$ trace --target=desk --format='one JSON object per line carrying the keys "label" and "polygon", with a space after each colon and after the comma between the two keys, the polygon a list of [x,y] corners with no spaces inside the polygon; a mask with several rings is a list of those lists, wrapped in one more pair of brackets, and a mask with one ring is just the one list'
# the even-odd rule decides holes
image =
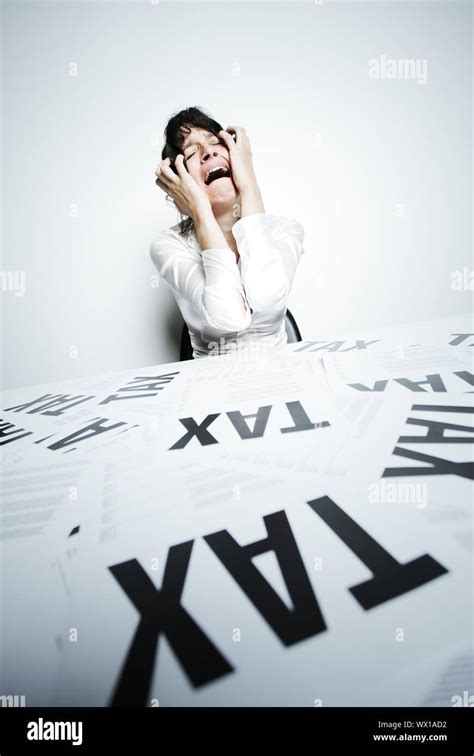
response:
{"label": "desk", "polygon": [[289,345],[263,359],[213,358],[112,372],[95,377],[24,388],[3,393],[1,426],[3,599],[2,694],[24,696],[28,706],[452,706],[467,691],[472,691],[472,543],[473,413],[472,360],[474,337],[471,315],[352,334],[315,334],[311,340]]}

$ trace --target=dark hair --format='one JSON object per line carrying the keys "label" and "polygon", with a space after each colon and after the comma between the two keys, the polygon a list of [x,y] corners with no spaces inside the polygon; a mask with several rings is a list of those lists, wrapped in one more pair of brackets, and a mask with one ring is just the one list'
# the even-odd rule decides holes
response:
{"label": "dark hair", "polygon": [[[162,151],[162,159],[169,157],[171,160],[171,168],[176,158],[182,151],[182,147],[186,135],[190,133],[192,127],[202,128],[216,135],[224,128],[200,107],[193,106],[180,111],[171,117],[164,131],[165,144]],[[194,223],[191,217],[186,218],[180,213],[181,220],[179,223],[180,231],[180,235],[188,234],[194,227]]]}

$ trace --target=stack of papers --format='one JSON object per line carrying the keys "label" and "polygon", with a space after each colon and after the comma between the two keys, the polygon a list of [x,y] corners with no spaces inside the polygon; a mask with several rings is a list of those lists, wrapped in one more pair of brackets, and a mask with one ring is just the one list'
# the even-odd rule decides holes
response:
{"label": "stack of papers", "polygon": [[358,334],[336,335],[290,344],[260,359],[224,356],[148,367],[4,392],[1,402],[2,516],[1,520],[3,629],[0,656],[3,695],[24,695],[27,706],[457,706],[473,691],[473,548],[474,332],[471,315]]}

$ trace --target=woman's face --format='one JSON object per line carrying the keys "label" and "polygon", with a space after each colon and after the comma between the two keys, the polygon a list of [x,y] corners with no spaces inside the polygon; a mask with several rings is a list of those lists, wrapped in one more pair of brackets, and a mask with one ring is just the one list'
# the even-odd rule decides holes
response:
{"label": "woman's face", "polygon": [[191,132],[186,134],[182,149],[186,166],[190,174],[207,194],[213,207],[224,207],[232,205],[236,198],[237,191],[231,175],[231,168],[228,148],[219,137],[204,129],[192,126]]}

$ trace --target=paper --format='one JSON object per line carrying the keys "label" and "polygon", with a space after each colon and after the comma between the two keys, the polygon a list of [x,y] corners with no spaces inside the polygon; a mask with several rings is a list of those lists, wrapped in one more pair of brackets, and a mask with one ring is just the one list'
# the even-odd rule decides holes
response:
{"label": "paper", "polygon": [[453,705],[472,694],[473,527],[472,501],[474,413],[470,342],[466,317],[379,331],[371,345],[351,336],[314,348],[287,346],[262,360],[217,358],[156,366],[5,392],[2,398],[2,518],[0,524],[3,576],[2,614],[4,630],[0,656],[5,694],[26,696],[26,705],[67,706],[423,706]]}

